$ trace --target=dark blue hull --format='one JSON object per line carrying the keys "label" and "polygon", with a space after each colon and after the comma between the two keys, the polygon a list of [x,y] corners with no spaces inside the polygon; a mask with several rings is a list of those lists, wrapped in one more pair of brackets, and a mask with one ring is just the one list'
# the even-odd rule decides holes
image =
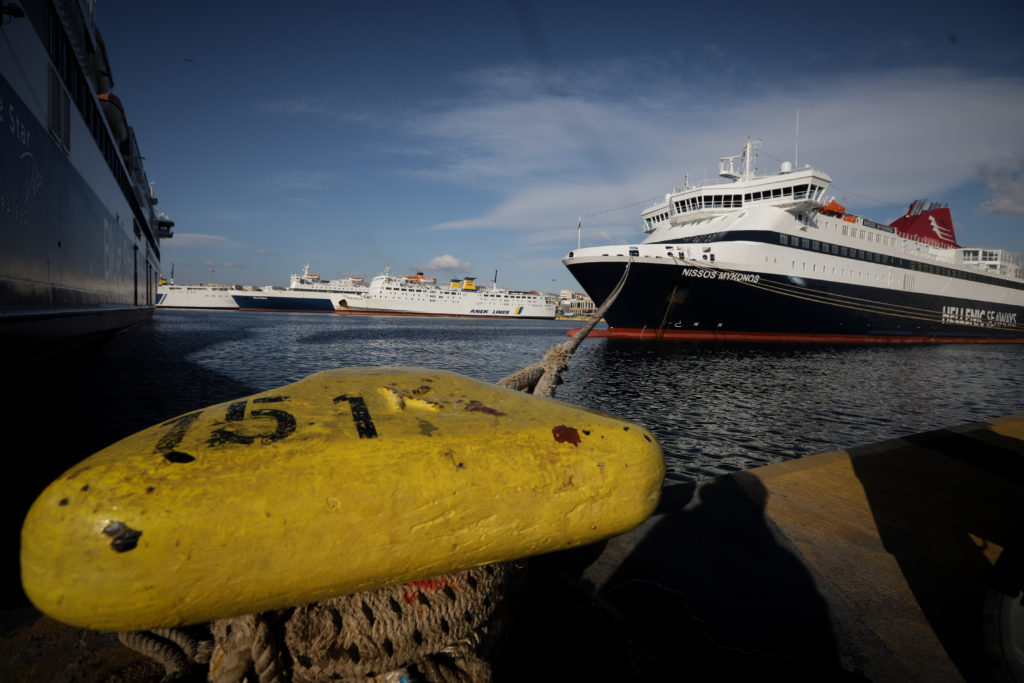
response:
{"label": "dark blue hull", "polygon": [[[613,336],[639,336],[657,338],[726,339],[750,341],[920,342],[999,341],[1024,341],[1024,307],[812,279],[753,273],[743,273],[634,262],[625,286],[605,316]],[[605,300],[622,276],[625,262],[577,262],[567,266],[598,306]]]}
{"label": "dark blue hull", "polygon": [[234,294],[232,295],[240,310],[251,310],[289,312],[321,312],[332,313],[336,310],[330,298],[324,297],[320,298],[266,295],[248,295]]}
{"label": "dark blue hull", "polygon": [[18,13],[3,12],[5,47],[0,56],[0,258],[0,338],[23,339],[73,337],[121,328],[152,317],[160,268],[159,240],[162,234],[134,138],[117,139],[92,88],[94,68],[81,66],[74,45],[79,45],[83,54],[94,30],[90,15],[72,12],[61,18],[60,3],[22,2]]}

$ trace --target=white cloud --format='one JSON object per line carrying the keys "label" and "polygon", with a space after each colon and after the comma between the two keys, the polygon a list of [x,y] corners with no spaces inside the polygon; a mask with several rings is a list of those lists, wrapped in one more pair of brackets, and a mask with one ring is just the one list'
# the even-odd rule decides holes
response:
{"label": "white cloud", "polygon": [[1015,160],[1007,159],[994,159],[983,163],[979,167],[979,175],[985,183],[987,192],[991,198],[983,206],[989,213],[1001,213],[1019,216],[1024,216],[1024,162],[1020,159]]}
{"label": "white cloud", "polygon": [[450,254],[446,254],[434,258],[422,265],[416,266],[417,270],[424,271],[467,272],[470,270],[470,263],[457,258]]}
{"label": "white cloud", "polygon": [[1024,155],[1024,129],[1019,120],[1024,107],[1024,79],[986,76],[952,69],[910,69],[837,78],[830,81],[788,79],[773,90],[762,84],[707,93],[704,83],[665,79],[664,71],[647,80],[620,63],[614,77],[633,76],[629,84],[603,83],[595,72],[571,74],[562,80],[570,91],[559,97],[528,87],[529,75],[504,68],[489,81],[478,74],[468,82],[481,84],[462,101],[408,122],[408,129],[419,132],[418,144],[439,150],[432,167],[414,172],[442,182],[486,189],[499,197],[492,207],[474,215],[459,216],[430,226],[434,229],[501,229],[520,232],[554,231],[574,224],[577,215],[595,215],[583,224],[615,234],[626,228],[636,235],[641,207],[612,211],[672,191],[688,172],[690,182],[717,180],[717,161],[722,156],[739,153],[748,135],[765,140],[759,160],[762,171],[773,172],[781,160],[794,160],[796,111],[800,109],[799,164],[809,163],[834,177],[833,193],[853,208],[907,203],[923,195],[939,200],[942,192],[972,180],[981,164],[996,157]]}
{"label": "white cloud", "polygon": [[191,247],[208,248],[230,248],[239,246],[237,243],[225,237],[218,235],[214,235],[194,233],[175,233],[172,239],[162,242],[162,246],[166,247],[185,248]]}

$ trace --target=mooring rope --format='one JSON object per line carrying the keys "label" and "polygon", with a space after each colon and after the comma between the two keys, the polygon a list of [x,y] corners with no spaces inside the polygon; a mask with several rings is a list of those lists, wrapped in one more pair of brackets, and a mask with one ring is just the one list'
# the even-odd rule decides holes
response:
{"label": "mooring rope", "polygon": [[[218,683],[240,683],[253,677],[260,683],[308,682],[335,679],[415,680],[433,683],[467,683],[490,680],[491,669],[486,657],[494,646],[514,590],[522,583],[526,563],[505,561],[439,577],[333,598],[289,609],[232,617],[211,622],[206,639],[195,638],[180,628],[118,633],[122,644],[162,664],[165,670],[165,683],[187,676],[192,665],[209,663],[208,680]],[[542,360],[500,380],[498,385],[550,398],[573,353],[605,314],[625,286],[632,262],[630,258],[617,285],[585,324],[567,342],[549,348]]]}
{"label": "mooring rope", "polygon": [[537,395],[549,397],[554,396],[554,389],[560,381],[560,375],[568,366],[569,360],[577,348],[602,318],[625,286],[632,263],[631,256],[619,281],[599,307],[585,324],[566,342],[549,348],[541,361],[526,367],[498,381],[497,385]]}

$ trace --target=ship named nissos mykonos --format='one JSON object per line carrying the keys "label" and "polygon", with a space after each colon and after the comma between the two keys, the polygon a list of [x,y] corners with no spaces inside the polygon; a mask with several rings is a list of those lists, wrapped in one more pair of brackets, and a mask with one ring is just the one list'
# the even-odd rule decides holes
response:
{"label": "ship named nissos mykonos", "polygon": [[103,42],[94,22],[95,3],[82,0],[23,0],[0,3],[0,341],[68,336],[116,329],[152,316],[160,270],[160,239],[170,237],[173,223],[158,213],[133,129],[128,125],[120,100],[111,92],[113,81]]}
{"label": "ship named nissos mykonos", "polygon": [[785,161],[776,175],[757,175],[751,157],[758,141],[748,141],[742,154],[720,159],[720,175],[731,182],[679,188],[642,213],[647,238],[641,244],[577,248],[562,261],[596,303],[601,305],[627,272],[621,291],[605,315],[610,336],[779,342],[1024,342],[1024,272],[1014,256],[1000,249],[964,248],[957,244],[949,208],[916,200],[903,216],[886,225],[850,214],[838,202],[823,200],[832,179],[824,172],[808,167],[795,170]]}

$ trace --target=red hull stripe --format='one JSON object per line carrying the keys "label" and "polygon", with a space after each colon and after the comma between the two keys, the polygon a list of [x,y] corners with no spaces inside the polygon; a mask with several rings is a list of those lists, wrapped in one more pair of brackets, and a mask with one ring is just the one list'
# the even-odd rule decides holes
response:
{"label": "red hull stripe", "polygon": [[468,314],[434,313],[422,312],[396,311],[369,310],[364,311],[351,310],[337,310],[332,312],[336,314],[344,315],[385,316],[435,317],[460,318],[480,318],[503,319],[538,319],[545,320],[550,318],[535,317],[526,315],[502,315]]}
{"label": "red hull stripe", "polygon": [[307,310],[264,308],[239,308],[226,310],[236,310],[248,312],[271,312],[310,313],[365,316],[398,316],[421,317],[442,317],[506,319],[532,319],[547,320],[545,318],[522,315],[515,316],[509,315],[456,314],[384,311],[329,310]]}
{"label": "red hull stripe", "polygon": [[[913,335],[877,335],[747,332],[731,331],[665,330],[660,333],[656,330],[631,328],[613,328],[602,330],[593,330],[588,336],[593,337],[620,338],[654,340],[721,341],[783,343],[830,343],[853,344],[917,344],[940,343],[1024,343],[1024,337],[948,337]],[[573,335],[579,328],[575,328],[568,331],[569,336]]]}

